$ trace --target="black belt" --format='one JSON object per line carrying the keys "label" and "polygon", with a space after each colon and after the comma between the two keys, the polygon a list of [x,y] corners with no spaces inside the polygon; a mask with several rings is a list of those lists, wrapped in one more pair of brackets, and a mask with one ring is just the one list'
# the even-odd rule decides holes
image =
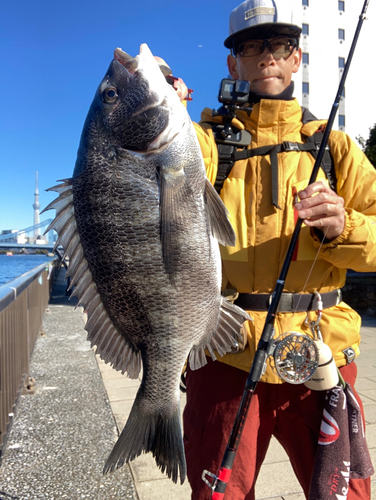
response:
{"label": "black belt", "polygon": [[[317,295],[312,294],[283,293],[278,308],[278,312],[300,312],[314,310],[318,309]],[[248,311],[268,311],[272,295],[270,294],[252,294],[240,293],[236,300],[235,299],[234,304]],[[335,306],[342,301],[342,293],[341,289],[337,289],[330,292],[320,294],[323,304],[323,309]]]}

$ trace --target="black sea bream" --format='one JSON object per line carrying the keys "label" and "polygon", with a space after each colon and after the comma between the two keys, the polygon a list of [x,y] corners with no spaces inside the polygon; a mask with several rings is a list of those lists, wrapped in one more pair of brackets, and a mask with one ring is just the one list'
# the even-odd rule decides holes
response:
{"label": "black sea bream", "polygon": [[106,463],[104,471],[110,471],[133,459],[142,453],[151,451],[159,467],[175,482],[185,480],[186,470],[180,416],[179,381],[187,356],[192,370],[206,364],[205,347],[213,358],[230,350],[236,343],[242,323],[249,317],[245,312],[224,299],[220,295],[221,267],[218,243],[232,246],[236,240],[224,205],[207,179],[198,141],[192,124],[174,89],[166,81],[147,45],[142,45],[139,55],[133,58],[119,49],[96,93],[84,126],[73,177],[50,189],[59,193],[59,197],[45,209],[56,209],[56,217],[50,227],[58,232],[58,244],[63,246],[69,259],[68,274],[72,277],[73,293],[88,314],[86,328],[89,340],[104,361],[133,378],[137,378],[142,367],[142,380],[128,420]]}

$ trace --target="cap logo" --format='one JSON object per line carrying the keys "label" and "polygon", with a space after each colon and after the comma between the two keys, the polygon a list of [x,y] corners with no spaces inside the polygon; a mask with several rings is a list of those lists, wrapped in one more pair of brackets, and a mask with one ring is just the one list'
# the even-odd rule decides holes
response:
{"label": "cap logo", "polygon": [[257,16],[258,15],[275,15],[275,8],[273,7],[266,7],[260,6],[249,10],[245,12],[245,20],[247,20]]}

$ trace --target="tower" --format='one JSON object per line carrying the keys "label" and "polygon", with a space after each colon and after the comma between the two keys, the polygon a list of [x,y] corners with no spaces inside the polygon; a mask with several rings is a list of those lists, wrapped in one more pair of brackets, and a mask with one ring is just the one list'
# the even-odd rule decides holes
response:
{"label": "tower", "polygon": [[[33,206],[34,212],[34,224],[35,226],[39,224],[40,222],[40,218],[39,214],[40,208],[39,200],[38,179],[38,172],[36,172],[36,186],[34,196],[34,202]],[[40,234],[40,229],[38,228],[34,230],[34,238],[37,239]]]}

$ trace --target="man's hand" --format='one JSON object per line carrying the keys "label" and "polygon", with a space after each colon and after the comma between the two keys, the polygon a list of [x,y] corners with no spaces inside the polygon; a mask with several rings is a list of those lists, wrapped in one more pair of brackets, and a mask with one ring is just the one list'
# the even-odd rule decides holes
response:
{"label": "man's hand", "polygon": [[188,95],[188,89],[186,85],[182,79],[180,78],[179,78],[174,82],[173,86],[177,93],[181,101],[183,101]]}
{"label": "man's hand", "polygon": [[[173,86],[177,93],[181,101],[183,101],[188,94],[188,89],[186,85],[182,79],[180,78],[179,78],[174,81]],[[161,68],[162,72],[163,72],[164,76],[172,75],[172,72],[170,68],[166,62],[161,58],[157,56],[155,56],[155,58]]]}
{"label": "man's hand", "polygon": [[323,181],[318,181],[311,184],[306,188],[298,193],[300,201],[295,206],[300,218],[304,220],[304,223],[308,226],[317,228],[324,233],[326,239],[331,240],[335,239],[343,232],[345,225],[345,218],[344,199],[339,196]]}

